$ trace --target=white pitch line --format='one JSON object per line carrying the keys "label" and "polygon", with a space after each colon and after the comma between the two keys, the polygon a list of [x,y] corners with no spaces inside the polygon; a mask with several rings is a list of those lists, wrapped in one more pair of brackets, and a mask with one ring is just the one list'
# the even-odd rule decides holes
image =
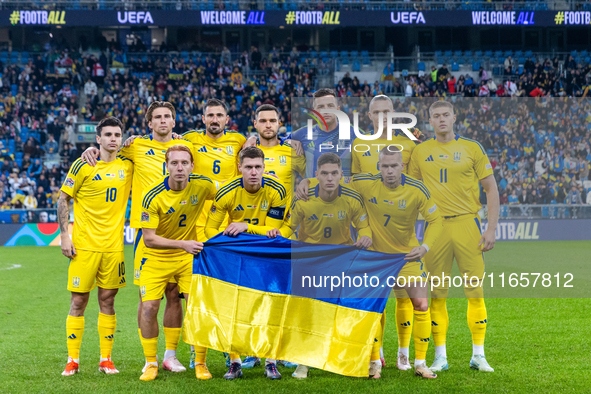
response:
{"label": "white pitch line", "polygon": [[15,269],[23,267],[22,266],[18,264],[12,264],[12,266],[4,268],[1,268],[0,266],[0,270],[8,270]]}

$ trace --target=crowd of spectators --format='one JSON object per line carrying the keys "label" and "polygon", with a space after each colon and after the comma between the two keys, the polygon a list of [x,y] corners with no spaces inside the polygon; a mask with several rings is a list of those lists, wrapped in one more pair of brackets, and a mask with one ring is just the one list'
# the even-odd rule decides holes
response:
{"label": "crowd of spectators", "polygon": [[[489,73],[482,66],[474,75],[462,74],[456,77],[457,72],[452,72],[445,63],[438,68],[432,64],[430,72],[420,72],[416,75],[406,77],[404,81],[397,81],[393,76],[393,67],[391,63],[387,64],[382,73],[382,84],[378,83],[384,92],[411,97],[446,97],[450,96],[481,97],[587,97],[589,88],[591,84],[591,65],[577,63],[571,55],[562,61],[556,57],[552,59],[548,58],[542,60],[528,57],[524,64],[519,65],[509,56],[504,60],[502,82],[497,84]],[[356,89],[352,88],[351,94],[355,94]],[[370,87],[370,91],[375,90]]]}
{"label": "crowd of spectators", "polygon": [[[186,55],[169,53],[138,56],[128,55],[116,49],[98,54],[50,50],[43,56],[36,56],[23,65],[2,64],[0,108],[0,209],[55,208],[58,189],[71,164],[86,146],[77,142],[73,127],[77,121],[97,121],[107,115],[120,117],[130,135],[144,134],[147,129],[145,114],[150,103],[155,100],[171,101],[177,109],[176,133],[203,127],[201,116],[203,105],[209,98],[216,97],[227,101],[231,121],[227,127],[246,134],[251,131],[254,109],[265,102],[281,109],[282,134],[290,131],[292,101],[297,97],[309,97],[316,88],[316,77],[327,72],[328,66],[320,60],[302,56],[297,50],[278,47],[264,53],[254,48],[237,56],[226,48],[219,54]],[[418,113],[423,120],[427,118],[425,98],[454,96],[458,101],[458,133],[481,142],[491,157],[503,204],[590,204],[591,198],[589,179],[591,106],[578,100],[565,101],[567,97],[587,96],[589,69],[567,59],[562,64],[557,60],[526,64],[521,75],[514,76],[513,65],[509,64],[505,83],[496,85],[483,69],[477,77],[461,76],[456,81],[445,65],[426,74],[395,79],[392,65],[386,65],[383,80],[361,83],[357,77],[347,74],[334,86],[340,97],[362,97],[367,99],[382,93],[407,97],[395,103],[397,111]],[[532,100],[495,99],[496,97],[540,97]],[[481,97],[478,101],[461,97]]]}

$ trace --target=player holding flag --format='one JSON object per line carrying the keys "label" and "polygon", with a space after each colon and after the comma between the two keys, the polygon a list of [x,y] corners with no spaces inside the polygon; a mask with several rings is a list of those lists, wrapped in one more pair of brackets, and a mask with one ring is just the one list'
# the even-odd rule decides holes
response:
{"label": "player holding flag", "polygon": [[[427,276],[421,260],[428,252],[440,234],[442,227],[442,220],[429,192],[423,183],[403,174],[404,166],[402,155],[397,146],[385,146],[379,153],[380,175],[358,174],[353,176],[352,185],[362,196],[369,215],[369,223],[373,236],[372,250],[384,253],[405,253],[407,262],[399,274],[397,281],[402,287],[395,286],[396,293],[403,292],[406,299],[410,298],[414,314],[413,334],[415,346],[415,375],[427,378],[437,378],[426,365],[425,359],[431,333],[431,322],[428,298]],[[378,332],[371,358],[369,375],[379,379],[382,366],[380,358],[381,336]],[[420,212],[429,225],[429,231],[421,246],[417,240],[415,233],[415,222]],[[397,296],[397,302],[402,298]]]}

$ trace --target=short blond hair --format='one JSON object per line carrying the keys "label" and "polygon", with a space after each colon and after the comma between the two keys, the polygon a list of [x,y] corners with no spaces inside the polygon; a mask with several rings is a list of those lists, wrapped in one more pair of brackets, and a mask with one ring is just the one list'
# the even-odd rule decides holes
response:
{"label": "short blond hair", "polygon": [[446,107],[450,108],[452,113],[454,113],[454,105],[449,102],[439,100],[441,101],[435,101],[429,108],[429,115],[431,116],[433,110],[439,108]]}

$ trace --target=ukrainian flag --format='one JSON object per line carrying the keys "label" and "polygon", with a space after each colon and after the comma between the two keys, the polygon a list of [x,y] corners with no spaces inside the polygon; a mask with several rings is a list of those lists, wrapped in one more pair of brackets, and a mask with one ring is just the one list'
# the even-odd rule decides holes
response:
{"label": "ukrainian flag", "polygon": [[[184,322],[187,343],[230,353],[286,360],[348,376],[367,377],[371,351],[376,331],[391,290],[386,284],[386,277],[397,276],[405,263],[403,254],[386,254],[357,249],[352,246],[324,245],[311,245],[282,238],[270,239],[263,236],[242,234],[235,238],[219,235],[206,242],[203,251],[195,257],[191,290]],[[331,282],[318,286],[323,277],[332,275],[341,279],[351,278],[351,285],[331,287]]]}

